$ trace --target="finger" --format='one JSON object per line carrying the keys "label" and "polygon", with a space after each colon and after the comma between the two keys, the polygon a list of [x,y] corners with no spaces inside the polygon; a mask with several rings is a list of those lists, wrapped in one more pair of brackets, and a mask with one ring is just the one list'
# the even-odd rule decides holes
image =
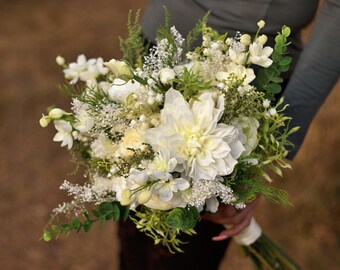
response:
{"label": "finger", "polygon": [[219,235],[212,238],[213,241],[221,241],[238,234],[239,233],[250,224],[251,219],[252,215],[250,213],[241,223],[229,229],[222,231]]}

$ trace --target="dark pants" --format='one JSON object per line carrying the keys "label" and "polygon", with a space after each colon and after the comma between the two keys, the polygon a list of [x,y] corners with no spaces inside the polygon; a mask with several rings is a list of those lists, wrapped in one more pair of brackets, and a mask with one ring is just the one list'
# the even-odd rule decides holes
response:
{"label": "dark pants", "polygon": [[215,224],[207,221],[201,221],[195,228],[197,234],[192,236],[183,235],[182,239],[189,242],[181,246],[184,253],[171,254],[167,249],[161,245],[154,245],[152,239],[137,230],[134,223],[129,220],[125,222],[120,222],[118,234],[121,246],[120,257],[120,270],[134,270],[138,269],[145,270],[195,269],[210,270],[217,269],[223,257],[229,242],[228,240],[224,241],[215,242],[211,240],[212,237],[218,235],[224,228],[220,225]]}

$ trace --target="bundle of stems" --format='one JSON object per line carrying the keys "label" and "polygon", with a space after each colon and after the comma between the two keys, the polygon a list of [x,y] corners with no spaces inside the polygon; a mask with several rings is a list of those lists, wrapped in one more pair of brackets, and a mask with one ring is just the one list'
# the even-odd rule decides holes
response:
{"label": "bundle of stems", "polygon": [[263,232],[260,237],[252,244],[247,246],[241,246],[246,255],[250,257],[254,264],[257,270],[299,270],[302,268],[296,264],[285,252],[282,247],[281,247],[273,241],[267,236]]}

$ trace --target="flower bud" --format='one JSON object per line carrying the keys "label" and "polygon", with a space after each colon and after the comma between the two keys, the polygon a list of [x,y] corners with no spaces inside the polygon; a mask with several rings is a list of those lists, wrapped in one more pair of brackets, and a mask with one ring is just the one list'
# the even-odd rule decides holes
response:
{"label": "flower bud", "polygon": [[275,116],[277,113],[276,109],[275,108],[271,108],[270,110],[269,108],[269,113],[271,116]]}
{"label": "flower bud", "polygon": [[61,109],[57,108],[55,108],[50,111],[49,112],[48,116],[52,119],[57,120],[55,119],[60,119],[64,114],[68,114],[66,112]]}
{"label": "flower bud", "polygon": [[144,204],[146,203],[151,199],[152,193],[150,190],[146,189],[146,190],[141,191],[138,198],[138,203],[140,204]]}
{"label": "flower bud", "polygon": [[39,123],[41,126],[42,127],[44,128],[48,126],[48,125],[51,121],[51,119],[47,116],[44,115],[40,118]]}
{"label": "flower bud", "polygon": [[266,99],[264,100],[263,101],[263,106],[264,108],[268,108],[270,105],[270,100]]}
{"label": "flower bud", "polygon": [[127,63],[123,61],[120,61],[113,59],[108,62],[105,62],[104,65],[113,73],[116,78],[119,78],[125,81],[128,81],[134,77],[134,76],[133,72],[131,68]]}
{"label": "flower bud", "polygon": [[59,55],[56,57],[56,63],[61,66],[63,66],[65,63],[65,59]]}
{"label": "flower bud", "polygon": [[120,202],[122,206],[125,206],[130,204],[131,202],[131,194],[130,190],[126,189],[125,188],[122,192],[122,200]]}
{"label": "flower bud", "polygon": [[259,36],[258,38],[258,42],[263,45],[267,42],[268,39],[266,35],[262,34],[264,35]]}
{"label": "flower bud", "polygon": [[176,75],[174,71],[175,70],[173,70],[169,68],[162,68],[159,74],[160,81],[164,84],[168,84],[171,83],[173,79],[174,79]]}
{"label": "flower bud", "polygon": [[249,34],[244,34],[240,37],[240,41],[243,45],[248,46],[250,44],[251,40],[251,38]]}
{"label": "flower bud", "polygon": [[265,26],[265,22],[262,20],[260,20],[257,24],[260,29],[261,29]]}

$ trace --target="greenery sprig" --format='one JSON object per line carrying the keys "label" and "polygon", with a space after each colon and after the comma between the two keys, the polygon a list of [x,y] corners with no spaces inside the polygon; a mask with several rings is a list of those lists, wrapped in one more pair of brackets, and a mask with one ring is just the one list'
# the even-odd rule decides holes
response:
{"label": "greenery sprig", "polygon": [[196,233],[193,228],[194,228],[199,219],[199,213],[195,207],[181,208],[175,208],[170,211],[153,210],[142,206],[143,210],[134,212],[134,216],[130,217],[136,225],[137,228],[153,239],[155,244],[159,244],[160,243],[164,246],[168,248],[171,253],[179,252],[183,252],[179,246],[185,243],[177,237],[182,233],[192,235]]}
{"label": "greenery sprig", "polygon": [[274,101],[274,95],[281,92],[282,88],[280,84],[284,81],[280,76],[282,72],[287,72],[292,61],[292,58],[288,54],[287,46],[292,43],[287,41],[287,39],[290,35],[291,31],[289,27],[283,26],[280,34],[279,32],[275,39],[275,44],[273,52],[270,58],[274,61],[271,66],[267,68],[261,68],[258,72],[253,84],[257,89],[266,93],[266,97]]}
{"label": "greenery sprig", "polygon": [[140,22],[140,9],[136,12],[133,21],[132,18],[132,11],[130,10],[128,14],[128,21],[127,25],[128,33],[128,37],[125,39],[119,37],[120,44],[120,48],[123,54],[123,59],[127,62],[133,67],[137,68],[142,66],[143,61],[143,57],[147,54],[147,46],[145,46],[145,41],[143,37]]}
{"label": "greenery sprig", "polygon": [[127,220],[130,211],[128,206],[122,206],[117,202],[104,202],[99,205],[97,210],[92,208],[91,212],[93,217],[91,219],[89,212],[84,212],[82,215],[82,219],[76,216],[72,218],[70,224],[63,224],[59,226],[51,224],[49,229],[45,228],[42,238],[45,241],[50,241],[54,234],[56,239],[63,233],[65,233],[67,237],[72,231],[80,232],[82,229],[86,232],[90,231],[92,227],[95,222],[99,222],[103,226],[106,222],[111,219],[115,221],[122,220]]}

